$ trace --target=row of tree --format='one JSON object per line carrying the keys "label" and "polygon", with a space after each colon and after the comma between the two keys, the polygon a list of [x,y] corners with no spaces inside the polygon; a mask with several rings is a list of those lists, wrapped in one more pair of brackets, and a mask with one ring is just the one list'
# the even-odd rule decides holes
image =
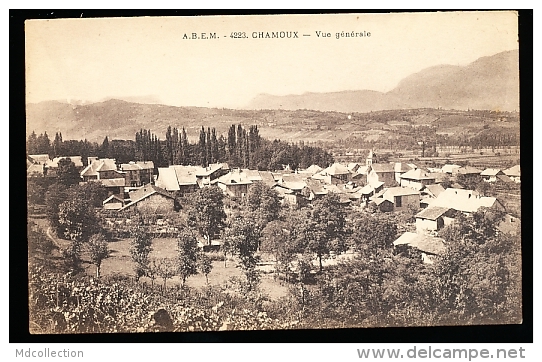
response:
{"label": "row of tree", "polygon": [[88,156],[97,156],[101,158],[115,158],[118,163],[126,163],[130,161],[153,161],[156,167],[166,167],[170,165],[201,165],[206,167],[210,164],[220,162],[226,162],[232,167],[238,167],[262,170],[274,170],[281,169],[287,164],[293,169],[310,167],[313,163],[325,168],[334,162],[333,157],[320,147],[310,146],[303,143],[297,144],[291,144],[278,140],[270,141],[261,137],[257,126],[251,126],[247,129],[239,125],[232,125],[229,129],[227,135],[218,135],[215,128],[201,128],[198,141],[193,143],[189,141],[185,128],[180,129],[168,127],[164,141],[150,130],[142,129],[136,133],[135,140],[111,140],[106,136],[101,145],[95,142],[68,140],[64,141],[60,132],[55,133],[55,140],[51,143],[46,132],[37,136],[33,131],[27,139],[27,154],[48,154],[51,158],[82,155],[83,163],[86,167]]}

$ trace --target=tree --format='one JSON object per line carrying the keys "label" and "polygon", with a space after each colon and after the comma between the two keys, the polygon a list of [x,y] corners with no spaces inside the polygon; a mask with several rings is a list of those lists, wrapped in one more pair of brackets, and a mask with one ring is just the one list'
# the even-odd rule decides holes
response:
{"label": "tree", "polygon": [[292,233],[290,232],[288,223],[278,220],[268,222],[262,233],[262,242],[260,248],[261,251],[271,253],[275,259],[275,271],[277,274],[284,273],[288,281],[289,278],[290,264],[294,259],[295,255],[299,251],[296,244],[292,239]]}
{"label": "tree", "polygon": [[240,259],[242,268],[247,279],[248,286],[248,290],[251,291],[255,290],[259,281],[258,273],[255,270],[258,260],[255,254],[258,249],[259,244],[260,234],[254,221],[240,217],[236,217],[224,231],[224,241],[234,252]]}
{"label": "tree", "polygon": [[177,240],[178,251],[177,266],[177,271],[182,280],[183,287],[187,278],[192,275],[196,275],[198,271],[197,264],[198,246],[196,238],[192,231],[187,229],[182,229]]}
{"label": "tree", "polygon": [[345,222],[345,212],[340,203],[339,197],[335,194],[329,193],[322,198],[314,202],[310,221],[306,226],[305,235],[308,236],[307,245],[307,250],[316,254],[319,260],[320,272],[323,268],[322,263],[322,259],[328,256],[331,250],[338,253],[346,251],[346,246],[345,239],[346,235]]}
{"label": "tree", "polygon": [[452,185],[452,183],[450,177],[447,175],[445,175],[442,180],[441,185],[444,189],[450,188]]}
{"label": "tree", "polygon": [[215,239],[223,229],[225,225],[226,213],[225,215],[223,200],[224,196],[220,189],[213,187],[205,187],[193,193],[187,198],[189,203],[188,218],[188,225],[197,229],[202,236],[211,244],[211,240]]}
{"label": "tree", "polygon": [[269,222],[277,219],[281,208],[280,200],[276,191],[275,191],[268,186],[262,183],[256,183],[250,187],[246,196],[246,205],[249,211],[255,214],[252,216],[257,219],[262,229]]}
{"label": "tree", "polygon": [[134,270],[136,274],[136,280],[139,280],[140,277],[145,276],[149,267],[149,255],[152,250],[152,238],[145,227],[138,225],[132,232],[131,239],[130,252],[132,259],[135,263]]}
{"label": "tree", "polygon": [[164,283],[163,288],[166,289],[166,283],[168,279],[172,279],[176,274],[177,265],[174,259],[168,258],[160,258],[156,260],[156,273],[159,277],[163,279]]}
{"label": "tree", "polygon": [[111,252],[108,246],[108,244],[105,240],[103,235],[99,234],[93,234],[90,238],[87,244],[90,260],[96,267],[96,277],[100,279],[100,272],[102,261],[110,256]]}
{"label": "tree", "polygon": [[354,218],[351,236],[351,240],[354,248],[360,252],[367,251],[369,254],[375,250],[389,249],[397,235],[397,224],[383,214],[358,213]]}
{"label": "tree", "polygon": [[213,267],[211,259],[203,252],[200,252],[197,256],[197,265],[199,272],[200,272],[205,275],[206,280],[206,284],[208,284],[208,276],[212,270]]}
{"label": "tree", "polygon": [[58,161],[57,176],[58,182],[66,186],[70,186],[79,183],[81,179],[80,175],[76,168],[74,163],[72,162],[70,158],[63,158]]}
{"label": "tree", "polygon": [[54,183],[49,187],[45,193],[45,197],[46,213],[49,224],[51,229],[55,235],[60,237],[62,235],[61,228],[59,220],[59,207],[67,198],[67,188],[62,184]]}
{"label": "tree", "polygon": [[89,201],[78,196],[64,201],[59,205],[58,218],[58,223],[62,234],[65,238],[74,242],[84,242],[88,241],[90,236],[101,231],[98,218],[92,206]]}

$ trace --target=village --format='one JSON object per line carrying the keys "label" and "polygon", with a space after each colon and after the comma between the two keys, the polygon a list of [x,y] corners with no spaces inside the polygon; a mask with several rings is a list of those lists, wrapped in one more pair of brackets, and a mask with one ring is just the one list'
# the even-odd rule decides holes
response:
{"label": "village", "polygon": [[[446,164],[439,168],[420,168],[412,163],[390,162],[379,162],[377,153],[370,149],[365,163],[334,163],[326,168],[315,165],[299,170],[292,170],[285,164],[284,169],[275,171],[262,171],[229,167],[227,163],[210,164],[206,167],[178,165],[157,168],[156,175],[153,161],[141,161],[117,164],[115,159],[89,157],[85,168],[80,156],[60,157],[50,159],[48,155],[28,155],[27,160],[27,175],[30,179],[34,177],[55,177],[61,159],[72,161],[79,174],[81,184],[94,182],[104,187],[108,195],[102,202],[103,209],[118,218],[137,209],[149,211],[157,215],[163,215],[184,210],[178,198],[207,187],[219,188],[226,197],[241,202],[254,184],[263,184],[276,192],[282,204],[293,208],[306,207],[329,193],[337,195],[342,206],[346,208],[362,209],[371,208],[382,213],[407,212],[414,213],[415,229],[403,233],[393,242],[393,246],[404,245],[420,250],[424,263],[433,263],[433,258],[446,251],[446,241],[437,235],[440,230],[451,223],[458,214],[468,215],[484,208],[506,213],[506,208],[497,197],[487,196],[476,190],[467,189],[456,181],[461,180],[463,184],[477,178],[494,187],[517,187],[521,183],[520,166],[516,165],[504,170],[489,168],[482,170],[469,166]],[[503,230],[519,230],[519,215],[507,214],[502,224]],[[168,227],[163,222],[155,228],[164,233],[175,233],[179,228],[172,226]],[[219,249],[220,240],[208,240]],[[200,248],[206,247],[202,238],[199,242]]]}

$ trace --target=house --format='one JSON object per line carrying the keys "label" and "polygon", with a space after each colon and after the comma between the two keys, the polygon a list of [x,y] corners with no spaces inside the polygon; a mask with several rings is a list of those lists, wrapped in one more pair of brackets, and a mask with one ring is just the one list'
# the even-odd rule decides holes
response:
{"label": "house", "polygon": [[478,169],[471,166],[467,166],[463,167],[457,168],[452,171],[452,175],[455,176],[463,175],[464,176],[471,177],[475,176],[480,175],[482,171]]}
{"label": "house", "polygon": [[371,202],[373,204],[382,212],[392,212],[394,207],[393,203],[390,201],[386,199],[382,198],[373,198]]}
{"label": "house", "polygon": [[395,176],[395,180],[399,185],[401,181],[401,176],[406,173],[412,170],[413,170],[413,168],[407,164],[399,162],[396,162],[394,165]]}
{"label": "house", "polygon": [[408,187],[412,188],[416,190],[420,190],[424,189],[426,185],[430,185],[435,183],[435,177],[431,174],[421,169],[413,169],[405,173],[400,176],[400,185],[403,187]]}
{"label": "house", "polygon": [[313,175],[323,170],[320,166],[313,164],[305,170],[303,172]]}
{"label": "house", "polygon": [[497,181],[497,176],[505,176],[504,172],[498,169],[490,168],[488,168],[483,171],[480,174],[482,177],[484,181],[493,183]]}
{"label": "house", "polygon": [[152,183],[153,181],[154,165],[153,161],[138,161],[136,162],[132,161],[127,164],[120,164],[120,170],[124,173],[126,181],[126,185],[130,187],[139,187],[145,184]]}
{"label": "house", "polygon": [[345,183],[351,181],[352,174],[347,167],[338,163],[334,163],[334,164],[327,168],[312,176],[313,179],[319,179],[324,182],[328,184],[336,184]]}
{"label": "house", "polygon": [[439,184],[433,184],[429,185],[426,185],[424,189],[421,192],[421,196],[420,205],[423,209],[424,208],[428,207],[430,203],[442,193],[445,189]]}
{"label": "house", "polygon": [[137,209],[141,211],[156,214],[164,214],[173,211],[177,211],[178,207],[175,202],[175,198],[165,190],[154,185],[147,184],[129,193],[130,202],[118,210],[120,211]]}
{"label": "house", "polygon": [[212,181],[228,173],[229,171],[229,166],[224,163],[216,163],[208,165],[210,166],[197,168],[195,173],[197,180],[201,181],[201,184],[206,185],[210,185]]}
{"label": "house", "polygon": [[520,183],[521,181],[520,176],[521,178],[520,171],[520,165],[517,165],[505,170],[504,169],[504,174],[507,176],[512,180],[517,183]]}
{"label": "house", "polygon": [[260,176],[261,178],[261,182],[268,186],[269,187],[273,187],[276,183],[275,178],[274,180],[273,174],[269,171],[259,171]]}
{"label": "house", "polygon": [[282,184],[276,184],[273,188],[277,193],[281,200],[282,204],[296,206],[301,205],[305,205],[308,200],[301,195],[301,193],[286,187]]}
{"label": "house", "polygon": [[412,209],[416,209],[420,207],[420,195],[419,191],[414,190],[410,188],[402,187],[393,187],[386,189],[383,193],[381,197],[389,201],[393,204],[393,211],[400,211]]}
{"label": "house", "polygon": [[367,178],[368,172],[370,167],[369,167],[365,165],[360,165],[355,172],[352,173],[352,178],[351,176],[352,181],[359,185],[363,185],[367,184]]}
{"label": "house", "polygon": [[384,186],[392,186],[397,182],[395,178],[395,163],[387,163],[381,164],[378,163],[370,165],[367,177],[367,183],[374,184],[380,182],[384,182]]}
{"label": "house", "polygon": [[446,164],[441,168],[441,172],[450,175],[454,174],[455,170],[456,170],[462,167],[460,165],[450,164]]}
{"label": "house", "polygon": [[453,188],[449,188],[440,193],[438,197],[430,202],[429,207],[435,207],[435,206],[452,208],[467,214],[478,211],[478,209],[482,207],[491,208],[496,210],[505,211],[505,209],[501,202],[494,197],[483,197],[476,191]]}
{"label": "house", "polygon": [[72,162],[73,162],[78,172],[82,170],[84,166],[82,162],[82,157],[80,156],[71,156],[67,157],[56,157],[51,160],[48,160],[45,165],[46,173],[47,176],[51,177],[55,177],[57,176],[58,164],[60,160],[64,159],[68,159]]}
{"label": "house", "polygon": [[427,264],[433,264],[436,257],[443,255],[446,251],[446,244],[443,239],[426,233],[418,233],[406,232],[393,242],[394,247],[399,248],[402,246],[410,247],[419,250],[422,254],[422,261]]}
{"label": "house", "polygon": [[225,194],[233,197],[242,198],[247,194],[249,185],[251,185],[253,182],[240,172],[240,170],[233,170],[227,174],[220,177],[212,182],[212,184],[216,184]]}
{"label": "house", "polygon": [[415,216],[416,220],[416,230],[419,232],[425,230],[439,231],[441,228],[450,224],[455,216],[455,210],[447,207],[432,206],[424,209]]}
{"label": "house", "polygon": [[259,171],[257,170],[243,169],[239,172],[241,172],[241,177],[249,180],[254,183],[254,182],[263,181],[262,177]]}
{"label": "house", "polygon": [[184,195],[195,191],[199,189],[196,174],[198,167],[177,165],[172,165],[167,168],[158,168],[158,176],[155,183],[158,187],[171,192],[178,191]]}
{"label": "house", "polygon": [[102,202],[104,210],[118,210],[122,208],[125,204],[124,199],[120,197],[115,195],[111,195],[106,199]]}
{"label": "house", "polygon": [[118,195],[122,197],[123,197],[124,194],[125,180],[124,178],[117,178],[113,179],[103,179],[91,181],[88,182],[96,182],[100,183],[103,187],[105,187],[108,192],[109,195]]}
{"label": "house", "polygon": [[520,219],[509,214],[505,214],[504,218],[503,219],[499,224],[497,227],[498,230],[504,233],[512,235],[518,235],[521,231],[521,221]]}
{"label": "house", "polygon": [[121,178],[125,178],[125,173],[117,171],[116,160],[114,159],[99,159],[95,157],[88,157],[88,166],[84,168],[81,172],[81,176],[84,182],[87,182],[93,180],[112,179]]}
{"label": "house", "polygon": [[47,154],[39,154],[37,155],[28,155],[28,157],[33,164],[35,164],[46,165],[50,160],[49,155]]}
{"label": "house", "polygon": [[423,189],[423,193],[427,195],[432,198],[437,198],[445,189],[439,184],[429,184],[431,185],[426,185],[424,191]]}
{"label": "house", "polygon": [[361,202],[365,202],[367,205],[369,202],[371,197],[382,190],[383,188],[384,182],[378,182],[374,184],[368,184],[363,187],[358,191],[361,195]]}
{"label": "house", "polygon": [[41,177],[45,176],[46,169],[44,164],[35,163],[37,164],[30,164],[27,168],[27,177]]}

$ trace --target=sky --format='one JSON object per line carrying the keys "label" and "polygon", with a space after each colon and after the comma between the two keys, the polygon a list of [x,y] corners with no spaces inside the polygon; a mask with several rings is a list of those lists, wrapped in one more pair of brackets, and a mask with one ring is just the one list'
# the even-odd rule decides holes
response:
{"label": "sky", "polygon": [[[111,98],[149,100],[166,105],[243,108],[259,93],[281,95],[366,89],[384,92],[390,91],[406,76],[439,64],[466,65],[479,58],[518,48],[517,15],[513,12],[435,12],[427,13],[291,15],[250,16],[162,17],[32,20],[26,22],[26,87],[27,103],[51,100],[96,102]],[[281,32],[297,32],[298,38],[258,38],[259,33]],[[193,34],[216,33],[217,39],[182,39]],[[341,37],[340,32],[371,33],[370,37]],[[229,36],[234,32],[244,32],[247,38],[235,39]],[[331,37],[322,37],[327,32]]]}

